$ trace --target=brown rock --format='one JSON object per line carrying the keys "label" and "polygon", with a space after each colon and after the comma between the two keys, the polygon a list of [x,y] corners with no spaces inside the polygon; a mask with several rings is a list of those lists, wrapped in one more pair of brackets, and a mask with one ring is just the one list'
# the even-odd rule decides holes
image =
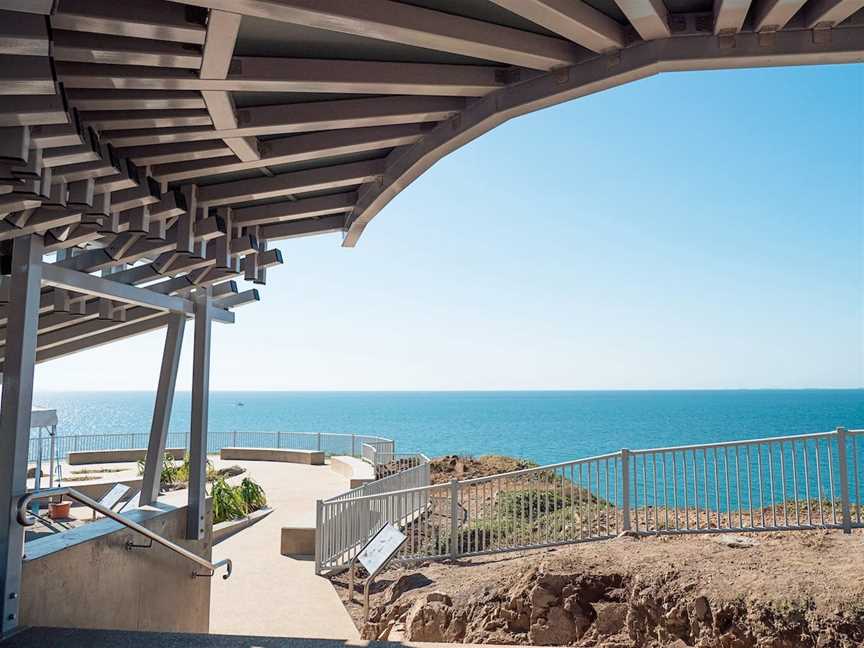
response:
{"label": "brown rock", "polygon": [[577,628],[569,614],[560,605],[550,608],[546,618],[540,618],[530,627],[529,636],[530,642],[535,645],[560,646],[567,644],[577,639]]}
{"label": "brown rock", "polygon": [[530,596],[531,604],[534,609],[541,608],[546,608],[550,606],[558,600],[556,595],[540,585],[536,585],[532,590]]}
{"label": "brown rock", "polygon": [[428,586],[434,583],[427,577],[420,573],[401,574],[389,588],[387,594],[386,602],[390,604],[397,600],[403,594],[408,591]]}
{"label": "brown rock", "polygon": [[593,608],[596,614],[595,626],[599,634],[604,635],[613,635],[619,633],[625,626],[628,609],[628,605],[623,603],[598,603],[593,604]]}
{"label": "brown rock", "polygon": [[452,617],[452,607],[439,600],[429,601],[428,594],[417,599],[409,611],[405,621],[405,638],[410,641],[445,642]]}
{"label": "brown rock", "polygon": [[452,606],[453,604],[451,597],[445,593],[438,591],[434,591],[426,594],[424,599],[429,602],[438,602],[442,603],[447,606]]}
{"label": "brown rock", "polygon": [[711,614],[710,606],[706,597],[700,596],[694,600],[693,604],[694,616],[704,623],[710,621],[712,615]]}

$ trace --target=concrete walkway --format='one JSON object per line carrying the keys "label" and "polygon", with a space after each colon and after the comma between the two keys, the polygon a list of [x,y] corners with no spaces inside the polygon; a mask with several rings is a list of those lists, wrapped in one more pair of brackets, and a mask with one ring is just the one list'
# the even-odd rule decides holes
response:
{"label": "concrete walkway", "polygon": [[280,554],[281,527],[286,526],[315,526],[315,501],[344,492],[348,487],[348,480],[332,471],[329,466],[311,466],[283,463],[244,461],[219,462],[218,465],[236,464],[247,468],[249,475],[262,485],[274,511],[258,523],[216,545],[213,551],[214,560],[232,558],[234,573],[230,579],[214,578],[212,584],[210,632],[214,634],[247,635],[353,640],[359,639],[359,634],[335,591],[327,580],[314,575],[314,561],[289,558]]}

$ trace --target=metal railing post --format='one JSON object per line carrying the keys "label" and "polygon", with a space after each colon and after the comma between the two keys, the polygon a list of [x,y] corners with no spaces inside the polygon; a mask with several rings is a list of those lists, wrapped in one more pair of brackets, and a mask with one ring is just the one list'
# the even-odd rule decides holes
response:
{"label": "metal railing post", "polygon": [[320,575],[322,570],[321,567],[322,553],[321,549],[322,535],[323,505],[323,501],[319,498],[316,502],[316,526],[314,546],[315,571],[316,575]]}
{"label": "metal railing post", "polygon": [[629,465],[630,451],[623,447],[620,452],[622,472],[622,530],[626,532],[631,530],[630,511],[630,488]]}
{"label": "metal railing post", "polygon": [[233,441],[232,446],[234,447],[238,447],[237,444],[237,432],[235,429],[233,432]]}
{"label": "metal railing post", "polygon": [[322,448],[322,437],[320,432],[318,432],[317,435],[317,449],[319,452]]}
{"label": "metal railing post", "polygon": [[851,523],[850,498],[848,472],[847,449],[847,430],[843,426],[836,429],[838,448],[838,468],[840,475],[840,483],[841,503],[843,532],[847,534],[851,534]]}
{"label": "metal railing post", "polygon": [[351,449],[352,447],[351,455],[353,456],[357,456],[356,445],[356,435],[352,433],[351,436],[351,443],[352,441]]}
{"label": "metal railing post", "polygon": [[452,560],[458,558],[458,540],[457,536],[458,532],[458,498],[459,482],[453,478],[450,482],[451,516],[450,551]]}

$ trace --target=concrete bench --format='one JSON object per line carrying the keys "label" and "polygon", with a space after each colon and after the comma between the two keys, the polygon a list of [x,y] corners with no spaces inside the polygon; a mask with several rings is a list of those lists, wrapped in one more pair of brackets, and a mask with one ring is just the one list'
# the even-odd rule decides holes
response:
{"label": "concrete bench", "polygon": [[283,527],[281,530],[281,535],[280,554],[287,556],[312,556],[315,552],[315,535],[316,529],[313,527]]}
{"label": "concrete bench", "polygon": [[330,461],[330,468],[349,480],[352,489],[375,480],[375,470],[373,466],[367,462],[350,456],[333,456]]}
{"label": "concrete bench", "polygon": [[[103,450],[70,452],[68,456],[68,461],[69,465],[77,465],[111,463],[122,462],[133,462],[145,459],[147,449],[124,449],[122,450]],[[176,460],[182,460],[186,453],[185,448],[172,448],[164,451]]]}
{"label": "concrete bench", "polygon": [[252,448],[223,448],[220,453],[221,460],[245,460],[260,461],[283,462],[310,465],[325,465],[325,456],[323,451],[286,449]]}

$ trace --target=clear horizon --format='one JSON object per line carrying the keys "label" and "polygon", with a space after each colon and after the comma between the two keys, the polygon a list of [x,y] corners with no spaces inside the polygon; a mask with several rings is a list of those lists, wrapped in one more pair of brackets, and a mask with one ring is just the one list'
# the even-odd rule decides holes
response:
{"label": "clear horizon", "polygon": [[[750,388],[661,388],[593,389],[589,388],[579,389],[562,388],[528,389],[511,388],[513,389],[314,389],[210,389],[210,393],[356,393],[373,393],[378,394],[393,393],[539,393],[594,392],[598,393],[631,392],[685,392],[774,391],[864,391],[864,387],[799,387],[793,388],[754,387]],[[101,388],[97,389],[42,389],[43,393],[61,392],[66,393],[150,393],[152,389],[120,389]],[[192,393],[190,388],[177,388],[174,393]]]}
{"label": "clear horizon", "polygon": [[[664,74],[512,120],[447,157],[400,194],[369,226],[356,249],[342,249],[337,235],[281,242],[285,263],[261,290],[262,302],[238,310],[235,326],[214,325],[210,387],[220,391],[605,391],[781,389],[861,389],[864,385],[864,64]],[[37,366],[36,391],[153,391],[156,387],[164,333],[160,331]],[[192,325],[187,326],[178,390],[190,388]]]}

